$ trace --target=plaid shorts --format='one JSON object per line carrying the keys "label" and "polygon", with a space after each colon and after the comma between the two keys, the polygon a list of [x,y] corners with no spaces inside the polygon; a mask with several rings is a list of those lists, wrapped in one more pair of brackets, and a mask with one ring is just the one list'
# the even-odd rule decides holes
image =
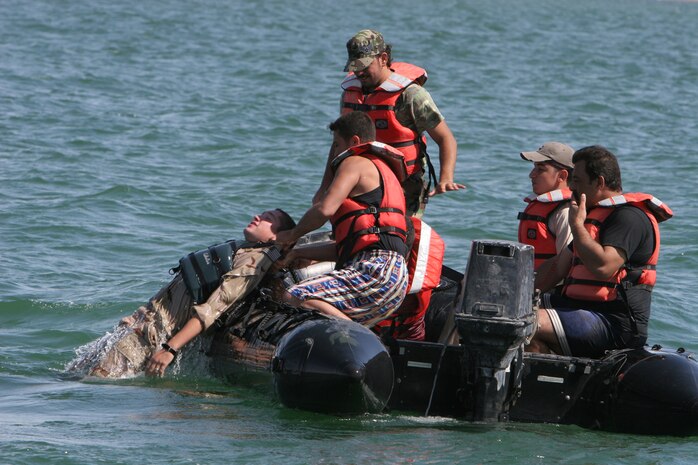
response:
{"label": "plaid shorts", "polygon": [[329,303],[353,320],[369,328],[379,321],[386,318],[400,306],[406,294],[408,281],[407,267],[404,258],[397,252],[382,250],[370,250],[359,253],[348,262],[344,268],[300,282],[289,289],[290,294],[300,300],[317,299]]}

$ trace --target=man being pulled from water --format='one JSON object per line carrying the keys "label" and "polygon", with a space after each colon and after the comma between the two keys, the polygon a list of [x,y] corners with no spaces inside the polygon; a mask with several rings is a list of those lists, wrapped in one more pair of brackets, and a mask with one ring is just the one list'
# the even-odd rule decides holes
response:
{"label": "man being pulled from water", "polygon": [[352,112],[340,117],[329,126],[333,134],[330,168],[333,176],[326,191],[321,192],[313,206],[304,214],[297,226],[290,230],[278,233],[276,241],[287,246],[293,243],[305,234],[321,227],[330,219],[333,228],[335,243],[329,244],[321,254],[316,248],[311,256],[298,255],[303,258],[337,261],[337,270],[303,281],[291,287],[285,297],[286,302],[294,306],[301,306],[341,319],[350,319],[369,327],[388,316],[401,304],[407,291],[408,277],[405,257],[407,252],[406,235],[405,199],[400,183],[405,174],[404,158],[400,152],[387,145],[375,142],[375,128],[370,118],[364,112]]}
{"label": "man being pulled from water", "polygon": [[203,303],[195,305],[180,272],[144,306],[140,307],[133,315],[122,320],[121,327],[130,329],[99,361],[88,374],[101,377],[117,378],[133,375],[144,370],[147,375],[161,376],[182,348],[194,338],[212,326],[218,318],[259,284],[274,263],[268,253],[278,232],[290,229],[296,225],[293,219],[280,208],[256,215],[243,231],[245,241],[234,255],[232,269],[222,277],[221,283]]}

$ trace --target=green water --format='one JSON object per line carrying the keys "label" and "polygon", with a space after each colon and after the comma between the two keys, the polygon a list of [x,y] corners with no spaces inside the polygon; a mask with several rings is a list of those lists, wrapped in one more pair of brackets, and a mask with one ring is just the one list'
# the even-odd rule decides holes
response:
{"label": "green water", "polygon": [[297,217],[304,212],[320,179],[330,138],[326,125],[336,117],[346,40],[361,28],[380,29],[394,48],[394,58],[422,65],[430,71],[427,85],[459,142],[456,178],[470,189],[435,198],[424,217],[447,241],[447,264],[462,271],[472,238],[514,239],[521,199],[529,193],[528,166],[517,154],[556,139],[578,147],[598,143],[608,146],[620,159],[625,190],[650,192],[673,207],[675,218],[664,224],[658,284],[654,294],[650,342],[697,351],[698,212],[695,201],[698,170],[698,3],[662,1],[415,1],[390,4],[312,0],[299,4],[278,1],[108,2],[0,0],[0,403],[0,464],[219,464],[694,464],[698,449],[695,439],[630,436],[595,432],[571,426],[510,424],[490,426],[394,413],[343,419],[295,411],[279,406],[265,385],[255,389],[227,385],[210,374],[202,346],[193,346],[177,374],[162,380],[139,379],[109,383],[79,382],[61,376],[77,348],[104,335],[170,278],[166,271],[185,253],[236,236],[254,211],[279,205]]}

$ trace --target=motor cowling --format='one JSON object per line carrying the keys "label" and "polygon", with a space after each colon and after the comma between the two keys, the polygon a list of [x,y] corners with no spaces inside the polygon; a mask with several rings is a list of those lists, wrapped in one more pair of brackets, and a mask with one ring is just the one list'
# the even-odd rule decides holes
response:
{"label": "motor cowling", "polygon": [[377,413],[385,408],[393,388],[393,366],[387,350],[374,333],[357,323],[346,320],[323,319],[305,322],[282,338],[277,347],[272,362],[273,385],[278,399],[287,407],[326,413],[346,414]]}
{"label": "motor cowling", "polygon": [[478,421],[505,421],[508,417],[508,410],[515,397],[516,390],[520,382],[523,345],[533,332],[535,317],[533,309],[534,286],[533,265],[533,247],[516,242],[479,240],[473,241],[457,311],[454,316],[460,344],[464,351],[463,360],[463,372],[467,374],[467,382],[473,386],[470,397],[466,401],[471,420]]}

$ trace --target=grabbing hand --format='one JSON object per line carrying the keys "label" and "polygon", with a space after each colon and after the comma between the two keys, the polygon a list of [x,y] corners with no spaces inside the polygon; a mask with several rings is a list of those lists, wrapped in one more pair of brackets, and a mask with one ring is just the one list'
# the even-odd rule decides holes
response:
{"label": "grabbing hand", "polygon": [[275,262],[275,265],[281,268],[289,268],[293,262],[297,259],[297,253],[292,249],[286,252],[280,259]]}
{"label": "grabbing hand", "polygon": [[283,250],[287,250],[291,248],[295,243],[297,239],[294,236],[293,229],[281,231],[276,234],[276,238],[274,239],[274,243],[280,246]]}
{"label": "grabbing hand", "polygon": [[430,197],[450,191],[453,191],[467,188],[467,186],[463,184],[456,183],[453,181],[440,181],[435,187],[429,194]]}
{"label": "grabbing hand", "polygon": [[145,373],[148,376],[153,376],[162,377],[164,374],[167,367],[172,361],[174,359],[174,355],[164,349],[157,350],[148,362],[146,366]]}

